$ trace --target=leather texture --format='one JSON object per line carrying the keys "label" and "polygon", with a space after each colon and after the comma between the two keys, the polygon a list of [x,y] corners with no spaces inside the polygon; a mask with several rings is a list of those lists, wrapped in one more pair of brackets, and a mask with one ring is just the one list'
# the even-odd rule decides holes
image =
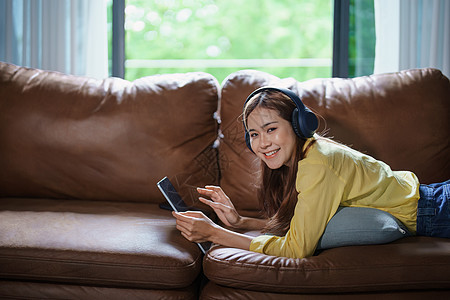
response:
{"label": "leather texture", "polygon": [[362,299],[377,300],[381,299],[386,300],[399,300],[403,299],[407,300],[416,299],[449,299],[450,291],[446,290],[402,291],[381,292],[369,293],[337,293],[299,294],[282,293],[260,292],[251,290],[237,289],[219,285],[212,282],[209,282],[202,291],[200,298],[202,300],[229,300],[227,299],[240,300],[254,299],[261,300],[299,300],[297,299],[316,300],[328,299],[335,300],[343,299],[358,300]]}
{"label": "leather texture", "polygon": [[115,286],[154,289],[170,289],[183,288],[192,285],[201,272],[202,254],[197,246],[183,238],[175,227],[175,222],[169,211],[162,210],[155,204],[90,201],[64,201],[49,199],[25,199],[3,198],[0,204],[0,278],[29,281],[40,280],[84,285]]}
{"label": "leather texture", "polygon": [[424,237],[409,237],[389,244],[373,246],[362,246],[342,247],[325,250],[317,255],[303,259],[294,259],[264,255],[248,251],[222,247],[216,247],[210,250],[205,257],[203,264],[205,275],[214,283],[232,288],[249,290],[259,292],[298,293],[314,293],[375,292],[395,290],[407,290],[440,288],[450,290],[450,240]]}
{"label": "leather texture", "polygon": [[[199,206],[195,186],[220,183],[242,215],[259,216],[261,209],[255,197],[260,166],[245,144],[241,115],[243,102],[253,90],[268,84],[290,89],[299,94],[305,104],[328,121],[320,124],[319,131],[329,129],[329,136],[385,161],[395,168],[415,171],[423,183],[450,179],[450,82],[436,69],[423,69],[348,79],[316,79],[301,83],[291,78],[281,79],[264,72],[248,70],[230,74],[220,89],[216,79],[205,73],[170,74],[145,77],[132,82],[116,78],[100,80],[20,67],[0,62],[0,299],[198,299],[243,299],[356,298],[362,296],[369,299],[379,295],[386,299],[410,298],[415,295],[440,298],[450,295],[450,241],[442,239],[417,237],[406,238],[387,245],[348,247],[325,250],[310,258],[298,260],[269,256],[247,251],[216,246],[203,257],[197,246],[181,236],[169,211],[160,209],[158,204],[165,202],[155,183],[167,175],[188,204]],[[202,291],[204,274],[211,280]]]}
{"label": "leather texture", "polygon": [[120,288],[106,287],[88,286],[47,283],[26,282],[26,281],[19,282],[13,281],[0,281],[0,299],[54,299],[77,300],[83,299],[90,300],[121,300],[125,299],[134,300],[160,299],[171,300],[191,300],[198,299],[198,288],[196,284],[182,289],[159,290],[149,289],[138,289]]}
{"label": "leather texture", "polygon": [[116,78],[100,80],[20,67],[0,62],[0,164],[2,168],[0,175],[0,197],[38,197],[47,198],[147,202],[159,199],[160,192],[154,183],[167,175],[189,204],[198,201],[193,187],[199,184],[218,184],[217,152],[212,146],[217,137],[217,123],[213,116],[217,109],[219,93],[218,81],[207,73],[171,74],[145,77],[132,82]]}

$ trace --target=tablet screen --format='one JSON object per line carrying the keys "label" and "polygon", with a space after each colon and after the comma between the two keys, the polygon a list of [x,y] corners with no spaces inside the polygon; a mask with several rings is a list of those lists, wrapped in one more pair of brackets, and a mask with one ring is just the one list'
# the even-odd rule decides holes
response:
{"label": "tablet screen", "polygon": [[[191,210],[182,199],[168,178],[165,177],[156,184],[170,205],[172,209],[176,212],[182,212],[186,211]],[[197,243],[201,251],[205,254],[208,249],[210,248],[211,244],[210,242],[206,242],[202,243]]]}
{"label": "tablet screen", "polygon": [[157,185],[160,190],[175,212],[183,212],[189,210],[189,208],[186,204],[182,199],[170,181],[167,177],[165,177],[157,183]]}

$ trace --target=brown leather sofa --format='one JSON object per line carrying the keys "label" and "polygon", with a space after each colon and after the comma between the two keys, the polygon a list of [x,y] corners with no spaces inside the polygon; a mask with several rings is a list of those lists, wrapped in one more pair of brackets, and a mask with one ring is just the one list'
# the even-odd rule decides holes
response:
{"label": "brown leather sofa", "polygon": [[[245,98],[256,88],[267,85],[276,85],[290,88],[299,94],[304,102],[322,117],[319,132],[327,131],[326,135],[386,162],[395,170],[414,170],[422,183],[431,183],[450,179],[450,82],[440,71],[431,69],[419,69],[390,74],[383,74],[351,79],[315,79],[304,82],[298,82],[292,79],[279,79],[269,74],[255,71],[244,71],[231,74],[222,85],[220,110],[222,139],[219,148],[219,155],[221,167],[221,185],[239,210],[249,215],[256,215],[258,206],[254,191],[256,174],[259,169],[258,162],[246,147],[243,137],[242,123],[239,118]],[[331,299],[335,298],[354,299],[413,299],[429,297],[446,298],[450,297],[450,239],[419,237],[409,237],[384,245],[343,247],[325,250],[312,257],[304,259],[292,259],[268,256],[246,251],[215,246],[206,255],[203,264],[204,272],[209,281],[202,293],[202,299]]]}
{"label": "brown leather sofa", "polygon": [[195,186],[207,184],[220,184],[229,195],[241,214],[257,217],[260,211],[255,196],[255,175],[259,170],[257,162],[244,145],[242,125],[239,118],[244,100],[251,91],[263,85],[274,84],[291,88],[322,117],[321,130],[330,129],[327,135],[387,162],[395,169],[414,170],[423,184],[450,179],[450,82],[438,70],[424,69],[349,79],[316,79],[305,82],[278,78],[266,73],[247,70],[231,74],[220,86],[215,78],[205,73],[170,74],[147,77],[131,82],[115,78],[97,80],[20,67],[0,62],[0,299],[285,299],[385,297],[392,298],[445,297],[450,295],[450,239],[408,237],[386,245],[341,247],[322,251],[307,259],[291,259],[275,257],[215,245],[204,257],[196,245],[185,240],[176,229],[170,212],[158,206],[165,201],[156,187],[157,181],[167,174],[189,205],[199,206]]}

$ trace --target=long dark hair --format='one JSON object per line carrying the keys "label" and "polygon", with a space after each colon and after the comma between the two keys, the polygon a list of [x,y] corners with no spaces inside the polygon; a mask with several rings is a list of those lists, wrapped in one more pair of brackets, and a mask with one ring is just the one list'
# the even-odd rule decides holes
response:
{"label": "long dark hair", "polygon": [[[293,162],[291,167],[284,165],[277,169],[270,169],[266,164],[262,163],[261,184],[258,190],[258,198],[263,207],[263,211],[269,222],[262,232],[279,235],[283,235],[290,229],[290,222],[294,214],[295,207],[297,203],[296,178],[298,167],[298,161],[304,158],[306,151],[302,151],[306,140],[297,137],[295,150],[292,158]],[[244,124],[247,128],[247,121],[249,116],[253,110],[259,107],[276,111],[280,117],[290,122],[292,121],[292,113],[296,106],[294,102],[287,96],[281,92],[277,91],[268,90],[257,94],[246,103],[243,114]]]}

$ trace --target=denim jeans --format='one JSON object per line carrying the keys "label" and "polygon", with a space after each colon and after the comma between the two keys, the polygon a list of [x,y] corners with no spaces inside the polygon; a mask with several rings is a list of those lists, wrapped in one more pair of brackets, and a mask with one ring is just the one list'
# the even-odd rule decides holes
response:
{"label": "denim jeans", "polygon": [[418,202],[417,219],[417,235],[450,238],[450,180],[444,182],[426,185],[420,185],[419,192],[420,190],[420,198]]}

